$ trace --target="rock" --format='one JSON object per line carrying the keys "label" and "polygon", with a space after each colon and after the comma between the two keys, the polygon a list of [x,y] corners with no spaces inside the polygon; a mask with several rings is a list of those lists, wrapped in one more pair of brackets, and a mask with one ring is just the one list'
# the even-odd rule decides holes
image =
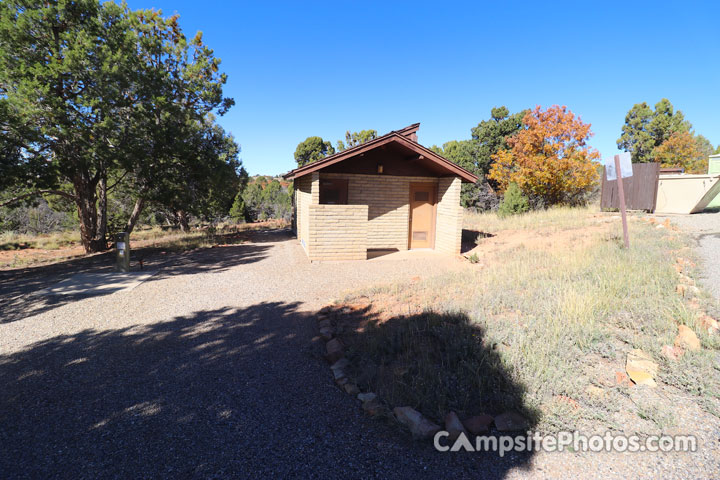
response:
{"label": "rock", "polygon": [[463,433],[467,436],[468,434],[462,423],[459,418],[455,412],[450,412],[445,416],[444,421],[445,425],[445,429],[449,434],[449,440],[454,442],[458,438],[461,433]]}
{"label": "rock", "polygon": [[[332,369],[334,379],[337,383],[341,383],[343,384],[347,382],[346,375],[342,368]],[[344,382],[342,381],[345,380]]]}
{"label": "rock", "polygon": [[320,329],[320,333],[324,340],[328,341],[328,340],[332,339],[335,332],[335,330],[331,327],[325,327]]}
{"label": "rock", "polygon": [[357,385],[351,383],[347,383],[343,386],[346,393],[347,393],[354,396],[357,395],[360,391]]}
{"label": "rock", "polygon": [[684,353],[684,350],[681,348],[669,345],[664,345],[661,350],[661,354],[670,360],[674,361],[681,357]]}
{"label": "rock", "polygon": [[361,405],[366,414],[375,417],[384,414],[386,411],[385,407],[383,406],[376,399],[374,400],[365,402]]}
{"label": "rock", "polygon": [[586,387],[585,392],[586,393],[590,396],[595,398],[604,396],[605,392],[605,390],[601,388],[594,385],[588,385],[590,386]]}
{"label": "rock", "polygon": [[631,380],[636,384],[641,385],[646,385],[652,387],[658,386],[653,378],[657,375],[658,366],[647,353],[639,349],[635,349],[627,354],[626,363],[626,371]]}
{"label": "rock", "polygon": [[437,432],[441,430],[441,427],[431,422],[410,406],[394,408],[393,413],[398,421],[409,428],[414,438],[419,439],[427,439],[433,437]]}
{"label": "rock", "polygon": [[367,393],[360,393],[357,395],[358,401],[359,399],[363,403],[372,401],[376,399],[377,397],[375,393],[369,392]]}
{"label": "rock", "polygon": [[330,319],[326,318],[323,319],[318,321],[318,326],[320,329],[325,328],[331,328],[332,326]]}
{"label": "rock", "polygon": [[330,363],[334,363],[340,359],[343,355],[343,345],[339,339],[335,338],[327,342],[326,347],[327,354],[326,357]]}
{"label": "rock", "polygon": [[698,351],[702,348],[699,340],[694,331],[688,327],[684,325],[680,325],[678,330],[678,334],[675,340],[674,345],[680,348],[686,348],[692,351]]}
{"label": "rock", "polygon": [[338,361],[331,365],[330,369],[335,370],[339,369],[341,370],[345,369],[349,364],[349,362],[346,358],[342,358],[338,360]]}
{"label": "rock", "polygon": [[364,393],[360,393],[358,388],[357,398],[362,402],[362,408],[368,415],[373,416],[377,416],[382,414],[386,412],[385,406],[381,405],[375,393],[370,392]]}
{"label": "rock", "polygon": [[522,431],[528,428],[527,420],[517,412],[510,411],[499,415],[494,418],[494,422],[497,430],[502,432],[513,431]]}
{"label": "rock", "polygon": [[574,399],[566,395],[555,395],[553,397],[554,401],[565,405],[569,407],[573,410],[580,410],[580,404]]}
{"label": "rock", "polygon": [[697,296],[701,292],[697,286],[691,285],[678,284],[676,287],[676,291],[680,296],[686,297],[690,294]]}
{"label": "rock", "polygon": [[615,372],[615,380],[617,385],[622,386],[629,387],[634,385],[631,381],[627,374],[623,372],[619,371]]}
{"label": "rock", "polygon": [[688,276],[681,273],[679,276],[681,280],[684,284],[692,286],[696,284],[695,283],[693,279]]}
{"label": "rock", "polygon": [[720,333],[720,325],[718,321],[706,314],[702,314],[697,320],[699,327],[706,331],[708,335],[714,335]]}
{"label": "rock", "polygon": [[473,435],[478,435],[488,433],[490,426],[493,422],[493,417],[489,415],[484,414],[467,418],[463,423],[464,427]]}

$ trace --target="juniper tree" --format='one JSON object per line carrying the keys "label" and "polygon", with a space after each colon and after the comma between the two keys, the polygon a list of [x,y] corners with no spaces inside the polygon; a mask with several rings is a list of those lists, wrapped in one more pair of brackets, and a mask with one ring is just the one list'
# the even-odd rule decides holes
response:
{"label": "juniper tree", "polygon": [[[165,18],[159,11],[149,10],[133,12],[125,4],[101,3],[95,0],[58,0],[43,2],[28,0],[7,0],[0,3],[0,124],[2,159],[0,163],[0,178],[6,179],[4,203],[40,194],[59,195],[72,201],[77,206],[82,243],[88,253],[106,249],[107,191],[122,182],[130,182],[137,193],[136,210],[141,212],[145,197],[172,178],[176,187],[185,184],[188,178],[207,171],[207,164],[187,158],[208,159],[207,147],[228,144],[207,140],[214,137],[211,112],[224,113],[234,103],[221,95],[226,78],[218,69],[220,62],[198,34],[188,42],[179,26],[177,16]],[[236,156],[226,162],[236,174],[239,167]],[[216,159],[225,154],[222,150],[214,152]],[[205,192],[211,187],[207,182],[201,182]],[[168,200],[162,194],[151,200]]]}

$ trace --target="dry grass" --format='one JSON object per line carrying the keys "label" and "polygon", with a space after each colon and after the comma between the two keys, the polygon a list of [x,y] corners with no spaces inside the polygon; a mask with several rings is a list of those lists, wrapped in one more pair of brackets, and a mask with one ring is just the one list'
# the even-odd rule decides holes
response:
{"label": "dry grass", "polygon": [[[695,314],[674,290],[679,278],[674,266],[678,256],[692,257],[686,238],[671,228],[657,228],[638,215],[631,220],[632,245],[628,251],[621,247],[621,227],[615,218],[586,209],[555,209],[502,219],[493,214],[467,215],[465,226],[494,235],[478,240],[477,254],[480,261],[459,272],[434,277],[426,281],[392,285],[363,292],[346,301],[356,302],[359,297],[368,297],[373,309],[386,320],[424,312],[467,315],[484,335],[483,343],[497,348],[505,371],[524,392],[522,400],[527,410],[541,412],[540,429],[553,430],[576,427],[584,423],[602,427],[612,426],[627,407],[629,394],[615,382],[614,373],[624,371],[625,354],[634,347],[646,350],[661,366],[659,380],[693,395],[706,410],[716,415],[720,408],[720,379],[715,364],[720,346],[718,338],[698,333],[704,347],[700,353],[687,353],[679,362],[667,361],[660,352],[663,345],[672,344],[680,323],[695,327]],[[650,415],[644,410],[639,418],[649,418],[660,430],[667,427],[666,415]],[[455,388],[472,388],[477,381],[470,374]],[[590,385],[603,389],[601,401],[586,391]],[[461,366],[446,366],[445,375],[457,375]],[[440,379],[427,389],[442,388],[448,381]],[[701,293],[705,303],[713,301]]]}
{"label": "dry grass", "polygon": [[[287,228],[287,222],[280,220],[270,220],[262,222],[242,224],[221,224],[215,227],[207,227],[186,232],[175,230],[166,230],[160,227],[136,228],[131,235],[131,244],[133,249],[144,248],[159,248],[175,251],[183,251],[198,248],[207,248],[219,243],[236,243],[244,241],[242,233],[250,230]],[[79,231],[67,231],[44,235],[20,235],[10,232],[0,233],[0,269],[17,268],[31,265],[48,264],[85,256],[80,240]]]}
{"label": "dry grass", "polygon": [[0,251],[7,250],[35,249],[54,250],[79,244],[80,240],[79,232],[73,231],[66,231],[49,234],[38,235],[20,234],[12,232],[6,232],[0,233]]}
{"label": "dry grass", "polygon": [[591,207],[581,208],[560,207],[552,209],[537,211],[501,218],[495,212],[476,213],[465,211],[464,228],[493,234],[501,231],[514,230],[524,230],[551,229],[556,231],[566,229],[577,229],[592,223],[592,213],[598,209]]}

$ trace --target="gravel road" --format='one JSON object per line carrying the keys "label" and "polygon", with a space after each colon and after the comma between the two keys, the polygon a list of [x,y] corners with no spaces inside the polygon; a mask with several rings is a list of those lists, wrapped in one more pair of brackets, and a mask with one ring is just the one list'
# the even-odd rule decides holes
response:
{"label": "gravel road", "polygon": [[309,264],[296,241],[281,233],[264,233],[248,244],[204,250],[177,256],[159,267],[159,274],[130,291],[38,306],[31,295],[24,295],[33,312],[19,316],[18,289],[0,287],[0,296],[13,292],[15,315],[0,322],[0,478],[512,478],[607,477],[711,478],[719,472],[717,451],[704,450],[695,454],[507,454],[502,458],[490,453],[437,453],[430,444],[412,442],[402,430],[364,416],[357,402],[334,386],[328,366],[322,361],[313,312],[346,290],[380,282],[404,279],[467,266],[459,261],[433,252],[334,264]]}
{"label": "gravel road", "polygon": [[720,212],[716,213],[704,213],[700,214],[671,216],[671,221],[687,232],[694,238],[697,243],[697,249],[702,261],[703,276],[700,280],[704,287],[720,301]]}

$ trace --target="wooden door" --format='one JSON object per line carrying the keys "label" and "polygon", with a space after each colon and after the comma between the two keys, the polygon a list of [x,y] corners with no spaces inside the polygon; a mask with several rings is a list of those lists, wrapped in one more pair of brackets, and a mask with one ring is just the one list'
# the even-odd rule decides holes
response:
{"label": "wooden door", "polygon": [[410,214],[409,249],[422,248],[434,248],[435,226],[436,194],[436,185],[432,184],[410,184]]}

